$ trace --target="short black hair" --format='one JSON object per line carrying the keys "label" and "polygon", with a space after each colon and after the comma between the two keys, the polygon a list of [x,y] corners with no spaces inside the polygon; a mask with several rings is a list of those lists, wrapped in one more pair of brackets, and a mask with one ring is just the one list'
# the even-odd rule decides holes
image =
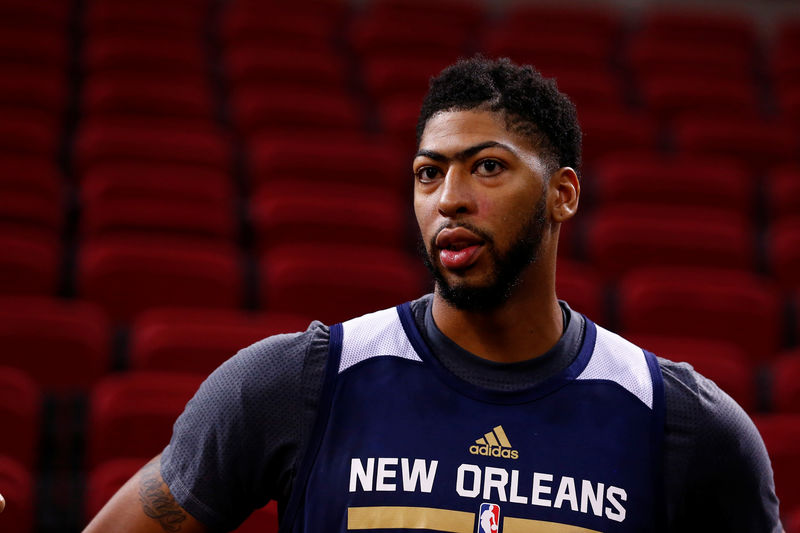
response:
{"label": "short black hair", "polygon": [[471,110],[481,108],[504,114],[509,129],[528,137],[544,159],[551,172],[561,167],[570,167],[579,171],[581,152],[581,132],[575,107],[566,95],[558,91],[555,80],[545,78],[532,66],[518,66],[507,58],[491,60],[479,55],[469,59],[461,59],[431,79],[429,90],[423,102],[417,124],[416,137],[418,146],[425,127],[429,119],[438,112]]}

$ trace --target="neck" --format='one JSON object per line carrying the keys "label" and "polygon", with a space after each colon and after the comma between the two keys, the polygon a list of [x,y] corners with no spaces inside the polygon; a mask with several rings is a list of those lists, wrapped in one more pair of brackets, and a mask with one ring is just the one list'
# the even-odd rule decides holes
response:
{"label": "neck", "polygon": [[555,294],[555,272],[546,280],[525,280],[515,290],[514,294],[501,307],[488,311],[465,311],[454,307],[435,292],[432,311],[434,320],[441,331],[458,345],[476,355],[496,362],[516,362],[530,359],[543,354],[557,343],[563,332],[563,322],[562,313]]}

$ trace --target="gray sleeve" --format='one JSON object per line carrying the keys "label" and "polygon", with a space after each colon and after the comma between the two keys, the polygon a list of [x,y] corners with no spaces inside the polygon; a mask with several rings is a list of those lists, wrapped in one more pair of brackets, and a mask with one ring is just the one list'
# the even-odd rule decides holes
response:
{"label": "gray sleeve", "polygon": [[178,503],[194,517],[213,530],[233,530],[253,511],[273,499],[284,503],[290,493],[296,464],[308,438],[316,411],[329,336],[328,328],[315,321],[306,332],[272,336],[243,349],[213,372],[203,383],[174,425],[171,441],[162,454],[161,473]]}
{"label": "gray sleeve", "polygon": [[684,532],[719,531],[749,533],[780,532],[781,528],[771,466],[764,443],[751,419],[735,401],[711,381],[694,371],[690,365],[659,359],[664,378],[666,399],[665,440],[665,496],[669,526],[667,531]]}

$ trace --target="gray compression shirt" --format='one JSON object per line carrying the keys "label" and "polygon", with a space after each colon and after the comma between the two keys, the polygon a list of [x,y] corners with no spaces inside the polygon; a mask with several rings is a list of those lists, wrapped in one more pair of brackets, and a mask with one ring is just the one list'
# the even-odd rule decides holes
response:
{"label": "gray compression shirt", "polygon": [[[283,507],[291,494],[295,473],[309,439],[316,412],[328,350],[329,329],[316,321],[303,333],[272,336],[240,351],[207,378],[175,424],[172,438],[162,455],[162,475],[180,506],[213,530],[232,530],[252,512],[274,498]],[[665,388],[664,499],[666,514],[665,532],[781,532],[770,464],[763,442],[748,415],[711,381],[696,373],[690,365],[659,358]],[[504,364],[485,360],[462,349],[439,331],[430,313],[432,297],[428,295],[412,303],[416,323],[431,351],[451,373],[463,380],[488,389],[511,390],[533,386],[567,367],[575,358],[583,341],[584,317],[561,302],[566,328],[559,342],[546,353],[520,363]]]}

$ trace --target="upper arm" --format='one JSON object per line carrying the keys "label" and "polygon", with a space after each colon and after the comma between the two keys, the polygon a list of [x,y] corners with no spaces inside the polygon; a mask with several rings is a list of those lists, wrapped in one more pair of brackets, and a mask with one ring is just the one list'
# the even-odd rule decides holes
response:
{"label": "upper arm", "polygon": [[321,343],[327,356],[327,337],[316,327],[303,333],[273,336],[244,349],[217,369],[201,386],[174,425],[171,441],[162,453],[161,474],[176,501],[197,519],[212,529],[233,530],[253,512],[271,500],[286,501],[291,490],[294,469],[313,413],[309,398],[316,397],[319,386],[310,383],[321,380],[323,366],[319,365],[318,379],[305,379],[303,373],[312,341]]}
{"label": "upper arm", "polygon": [[176,502],[160,473],[160,455],[149,462],[126,483],[109,501],[86,527],[83,533],[96,533],[110,531],[125,533],[161,533],[165,532],[198,533],[205,533],[209,530],[193,517]]}
{"label": "upper arm", "polygon": [[711,381],[692,370],[689,365],[661,362],[667,396],[666,502],[671,511],[671,531],[704,531],[715,530],[736,532],[767,531],[780,531],[777,502],[769,459],[763,442],[751,419],[738,404]]}

